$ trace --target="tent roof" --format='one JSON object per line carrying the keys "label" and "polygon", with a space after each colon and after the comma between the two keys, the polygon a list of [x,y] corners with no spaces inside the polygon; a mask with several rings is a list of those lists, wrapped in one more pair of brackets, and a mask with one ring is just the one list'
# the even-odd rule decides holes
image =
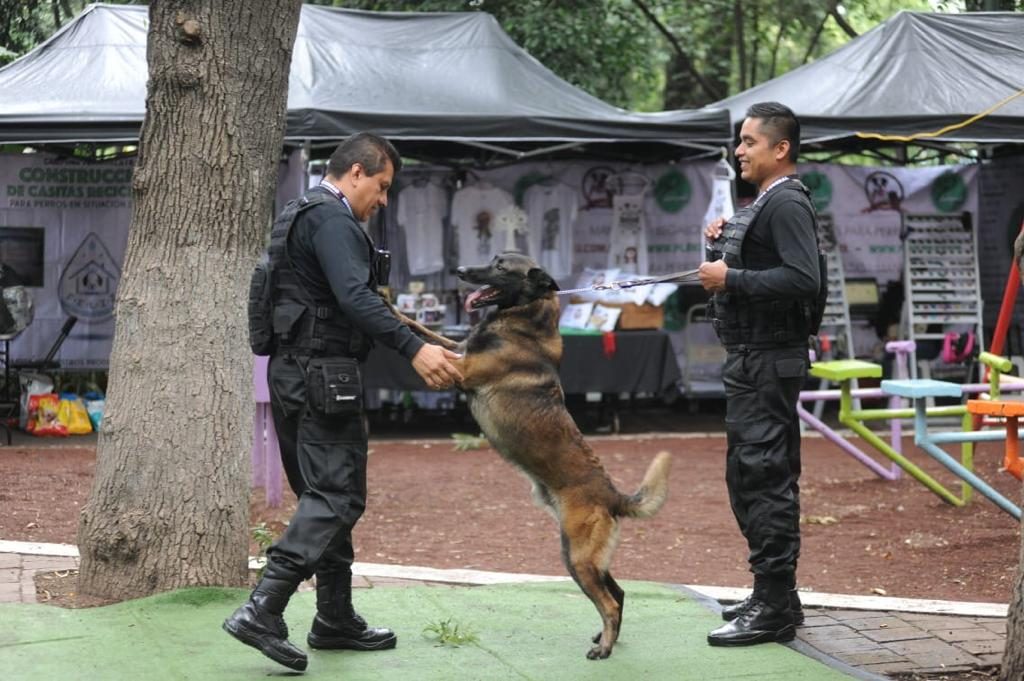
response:
{"label": "tent roof", "polygon": [[[335,140],[357,131],[371,129],[395,140],[511,144],[516,148],[576,142],[630,142],[714,146],[727,143],[732,134],[724,110],[678,111],[647,114],[629,112],[609,105],[560,79],[512,41],[491,15],[481,12],[450,13],[368,12],[303,5],[290,68],[286,140]],[[39,47],[0,70],[0,142],[128,141],[137,139],[145,110],[147,7],[94,4]]]}
{"label": "tent roof", "polygon": [[[713,105],[728,108],[734,121],[742,121],[749,105],[762,101],[778,101],[791,107],[801,120],[803,143],[822,143],[834,146],[863,142],[856,132],[903,136],[934,131],[965,121],[1024,90],[1024,14],[1007,12],[947,14],[902,11],[825,57]],[[937,137],[922,137],[923,140],[954,142],[1024,142],[1024,96],[1019,96],[977,121]]]}

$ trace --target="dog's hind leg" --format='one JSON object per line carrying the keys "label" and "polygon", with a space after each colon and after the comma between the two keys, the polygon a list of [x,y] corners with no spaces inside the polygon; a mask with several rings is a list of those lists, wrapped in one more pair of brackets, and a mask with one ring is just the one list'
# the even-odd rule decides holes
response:
{"label": "dog's hind leg", "polygon": [[587,659],[604,659],[610,655],[620,629],[623,593],[621,589],[608,573],[608,567],[617,539],[617,525],[615,519],[603,508],[577,509],[575,513],[568,513],[563,516],[563,558],[572,577],[598,610],[603,622],[601,633],[594,640],[595,645],[587,653]]}
{"label": "dog's hind leg", "polygon": [[[618,621],[618,625],[616,629],[616,641],[619,636],[621,629],[621,625],[624,613],[624,591],[617,583],[615,579],[611,576],[609,572],[605,572],[605,584],[608,590],[615,599],[618,604],[619,617]],[[593,638],[593,643],[600,643],[601,638],[603,631],[596,634]]]}

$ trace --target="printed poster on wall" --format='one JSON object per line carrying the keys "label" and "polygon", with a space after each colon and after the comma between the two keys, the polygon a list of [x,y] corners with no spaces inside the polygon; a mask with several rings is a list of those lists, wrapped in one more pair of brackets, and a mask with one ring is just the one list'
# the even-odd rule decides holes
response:
{"label": "printed poster on wall", "polygon": [[131,183],[133,164],[131,159],[97,162],[62,159],[48,154],[0,154],[0,258],[6,281],[19,282],[28,287],[35,305],[34,322],[10,343],[13,359],[42,359],[56,340],[67,317],[74,316],[79,320],[57,356],[65,368],[107,368],[114,328],[114,300],[120,276],[131,216]]}
{"label": "printed poster on wall", "polygon": [[[104,369],[108,366],[114,331],[114,306],[131,220],[131,182],[134,159],[97,162],[63,159],[47,154],[0,154],[0,264],[6,281],[22,281],[29,289],[36,307],[32,324],[10,343],[13,359],[42,359],[53,344],[67,318],[73,315],[79,319],[57,356],[63,367],[71,369]],[[301,152],[294,151],[279,165],[278,206],[302,192],[305,176]]]}
{"label": "printed poster on wall", "polygon": [[903,251],[900,236],[903,214],[954,214],[971,213],[973,225],[977,226],[978,191],[977,186],[977,166],[885,167],[850,166],[819,164],[799,164],[800,179],[811,189],[812,199],[819,214],[828,214],[832,216],[847,278],[875,277],[883,288],[888,281],[898,280],[902,277]]}

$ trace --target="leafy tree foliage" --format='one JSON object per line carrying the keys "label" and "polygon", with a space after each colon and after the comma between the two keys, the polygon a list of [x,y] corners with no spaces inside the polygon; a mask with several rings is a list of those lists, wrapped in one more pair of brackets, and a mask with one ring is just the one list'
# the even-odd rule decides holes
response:
{"label": "leafy tree foliage", "polygon": [[[20,56],[51,35],[84,9],[91,0],[0,0],[0,65],[6,64]],[[132,0],[105,0],[117,4],[129,4]]]}

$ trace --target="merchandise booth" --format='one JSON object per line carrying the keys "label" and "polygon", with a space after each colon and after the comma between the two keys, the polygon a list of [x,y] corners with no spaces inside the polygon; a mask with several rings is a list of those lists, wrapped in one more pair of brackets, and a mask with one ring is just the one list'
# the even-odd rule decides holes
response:
{"label": "merchandise booth", "polygon": [[[583,281],[662,274],[696,267],[701,260],[700,229],[715,192],[715,176],[732,133],[727,112],[720,109],[639,114],[612,107],[558,78],[513,42],[488,13],[380,13],[304,5],[294,48],[289,81],[287,121],[278,190],[279,206],[320,180],[325,160],[342,137],[367,129],[391,139],[407,161],[388,206],[367,228],[378,243],[392,252],[391,297],[402,309],[434,328],[457,334],[474,321],[463,310],[453,267],[480,263],[508,247],[528,252],[547,268],[565,290]],[[113,305],[130,222],[132,157],[145,109],[147,8],[93,4],[46,42],[0,71],[0,142],[33,152],[0,154],[0,255],[16,269],[28,271],[35,303],[35,321],[8,345],[12,358],[42,358],[69,316],[79,319],[55,357],[64,369],[105,369],[113,333]],[[567,392],[650,393],[673,392],[680,374],[674,348],[660,329],[669,291],[648,289],[610,300],[569,299],[563,377]],[[423,387],[402,362],[378,348],[364,375],[368,387],[401,391]],[[83,148],[93,153],[99,161],[80,158]]]}
{"label": "merchandise booth", "polygon": [[[919,348],[909,367],[914,375],[962,374],[964,361],[944,362],[942,348],[948,336],[972,337],[973,347],[1024,356],[1021,332],[1024,310],[1011,306],[1018,279],[1012,267],[1013,244],[1024,223],[1024,95],[1018,75],[1024,70],[1024,14],[1009,12],[946,14],[903,11],[823,58],[713,105],[729,109],[735,123],[754,102],[776,100],[791,106],[802,122],[802,158],[815,157],[822,162],[801,164],[801,177],[811,190],[823,227],[821,242],[829,253],[831,293],[824,323],[839,356],[878,356],[883,339],[913,339]],[[847,154],[858,154],[857,165],[841,164]],[[864,157],[879,159],[879,166],[863,165]]]}

